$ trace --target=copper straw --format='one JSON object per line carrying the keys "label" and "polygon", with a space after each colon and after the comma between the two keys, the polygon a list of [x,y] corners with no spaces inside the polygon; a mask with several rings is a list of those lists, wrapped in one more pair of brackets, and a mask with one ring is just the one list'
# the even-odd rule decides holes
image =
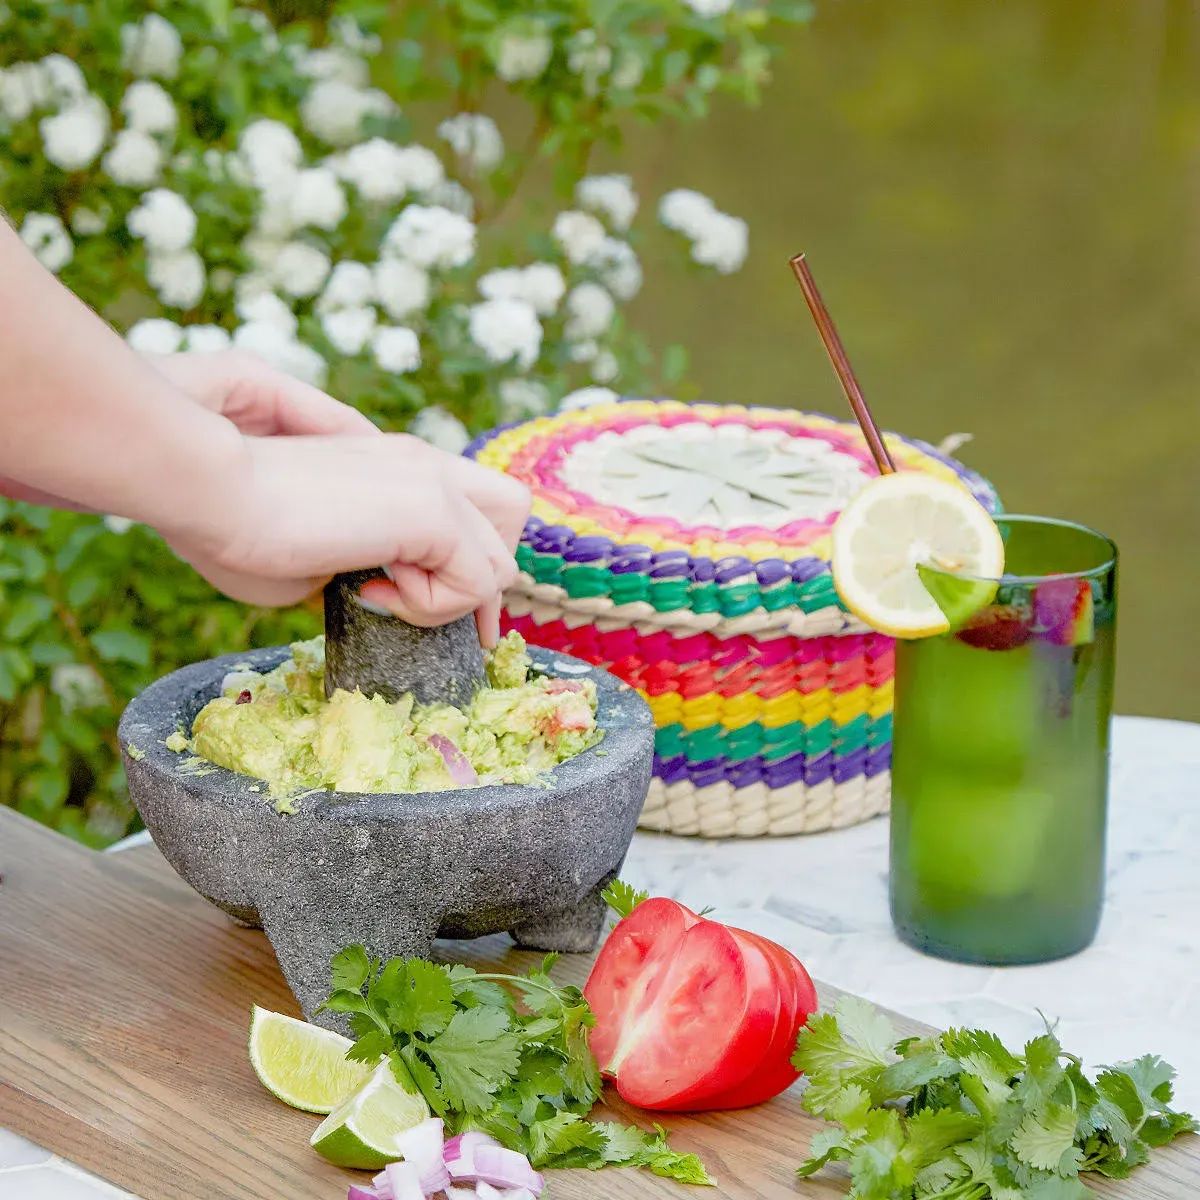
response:
{"label": "copper straw", "polygon": [[829,357],[881,475],[895,472],[895,467],[878,428],[858,385],[844,348],[828,311],[820,295],[803,253],[790,259],[790,264],[803,292]]}

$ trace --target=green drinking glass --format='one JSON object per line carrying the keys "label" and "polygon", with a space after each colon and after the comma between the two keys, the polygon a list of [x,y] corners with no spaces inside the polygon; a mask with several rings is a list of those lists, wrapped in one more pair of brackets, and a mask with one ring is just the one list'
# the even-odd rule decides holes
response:
{"label": "green drinking glass", "polygon": [[997,581],[966,580],[922,567],[928,588],[940,599],[994,582],[992,602],[941,636],[896,643],[891,829],[890,908],[901,940],[936,957],[993,965],[1037,963],[1064,957],[1084,949],[1095,936],[1102,908],[1117,596],[1117,548],[1107,537],[1077,524],[1030,516],[997,517],[1006,548],[1005,575]]}

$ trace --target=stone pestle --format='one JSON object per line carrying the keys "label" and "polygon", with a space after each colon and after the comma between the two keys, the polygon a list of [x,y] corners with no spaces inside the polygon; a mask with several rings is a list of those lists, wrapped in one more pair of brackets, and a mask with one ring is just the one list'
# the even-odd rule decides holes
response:
{"label": "stone pestle", "polygon": [[367,570],[334,576],[324,591],[325,624],[326,694],[331,696],[335,689],[360,690],[368,696],[379,694],[391,702],[410,692],[419,703],[447,703],[457,705],[469,703],[484,676],[484,659],[473,616],[467,616],[440,628],[418,628],[390,615],[366,609],[356,600],[360,587],[369,580],[385,578],[383,570]]}

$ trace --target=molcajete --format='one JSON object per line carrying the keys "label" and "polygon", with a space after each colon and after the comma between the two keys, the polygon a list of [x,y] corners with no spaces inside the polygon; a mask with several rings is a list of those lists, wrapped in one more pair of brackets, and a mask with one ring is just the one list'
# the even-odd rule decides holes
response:
{"label": "molcajete", "polygon": [[[555,767],[538,786],[501,785],[429,793],[365,795],[324,791],[297,798],[293,815],[280,815],[255,779],[213,765],[189,766],[163,743],[178,729],[188,730],[197,712],[219,693],[224,676],[240,664],[267,671],[289,656],[286,647],[220,657],[181,669],[155,682],[129,704],[118,727],[130,793],[158,848],[187,883],[238,921],[265,929],[290,987],[310,1020],[328,991],[330,958],[345,945],[360,942],[379,957],[427,955],[435,937],[470,938],[508,930],[520,946],[580,953],[595,948],[605,920],[601,890],[617,876],[630,844],[652,772],[653,720],[639,694],[600,669],[556,653],[530,649],[536,666],[552,675],[595,680],[599,699],[597,722],[606,734],[601,744]],[[338,1016],[326,1013],[315,1019],[336,1029]]]}

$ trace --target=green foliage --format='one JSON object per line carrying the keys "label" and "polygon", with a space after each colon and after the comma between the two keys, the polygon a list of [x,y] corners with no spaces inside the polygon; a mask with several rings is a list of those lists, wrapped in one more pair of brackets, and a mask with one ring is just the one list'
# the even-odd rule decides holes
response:
{"label": "green foliage", "polygon": [[360,945],[340,951],[331,964],[331,993],[321,1008],[349,1014],[356,1040],[347,1056],[374,1066],[385,1057],[398,1062],[451,1132],[479,1129],[528,1157],[536,1168],[631,1166],[693,1184],[712,1184],[703,1164],[693,1155],[672,1151],[661,1128],[651,1135],[635,1127],[587,1120],[601,1093],[602,1079],[585,1035],[595,1020],[580,990],[556,985],[550,976],[554,955],[524,975],[480,974],[462,964],[450,967],[420,959],[373,961]]}
{"label": "green foliage", "polygon": [[[639,229],[578,191],[596,147],[613,148],[631,123],[700,119],[718,94],[753,102],[768,77],[773,26],[809,17],[806,0],[754,0],[748,3],[670,0],[415,0],[401,4],[278,0],[271,16],[222,0],[118,0],[101,5],[65,0],[0,0],[0,195],[11,220],[65,284],[141,348],[188,348],[198,325],[211,341],[232,338],[361,408],[385,429],[411,429],[450,448],[486,427],[546,411],[577,389],[612,383],[629,393],[686,392],[687,352],[677,345],[657,356],[620,311],[640,286]],[[225,601],[179,562],[150,530],[5,501],[0,508],[0,797],[20,810],[91,844],[104,845],[134,825],[115,742],[116,719],[131,696],[164,671],[211,655],[311,636],[319,626],[315,608],[269,613]],[[282,246],[299,246],[326,263],[385,264],[397,218],[413,203],[471,209],[475,249],[464,261],[425,264],[429,298],[403,313],[376,294],[355,303],[367,322],[413,331],[420,362],[397,362],[370,338],[349,346],[328,317],[342,308],[283,268]],[[572,328],[570,298],[538,309],[536,343],[510,357],[476,340],[468,317],[488,271],[536,263],[560,273],[563,290],[598,284],[610,293],[612,316],[590,332]],[[445,182],[380,199],[344,169],[344,153],[371,138],[411,147],[414,126],[493,109],[504,114],[501,149],[492,157],[432,141]],[[560,203],[603,222],[604,249],[594,254],[553,231],[554,214],[520,191],[531,169],[546,168]],[[152,189],[167,189],[195,216],[195,233],[174,251],[134,227]],[[103,136],[79,164],[52,146],[48,122],[87,105]],[[345,196],[345,213],[324,219],[292,211],[295,171],[302,167]],[[295,141],[297,159],[264,183],[264,160],[241,140],[248,126],[265,121]],[[695,263],[734,271],[744,255],[744,225],[712,208],[710,220],[726,248],[716,255],[689,232]],[[139,78],[162,86],[169,95],[167,128],[152,127],[128,89]],[[153,175],[136,180],[114,150],[135,132]],[[277,293],[275,322],[248,315],[245,303],[264,292]],[[328,126],[349,105],[364,109],[345,137]],[[342,89],[310,103],[332,74]],[[56,230],[43,245],[33,227]]]}
{"label": "green foliage", "polygon": [[793,1063],[807,1076],[804,1107],[838,1126],[815,1135],[799,1174],[806,1178],[834,1162],[847,1164],[852,1181],[849,1197],[872,1200],[1084,1200],[1094,1194],[1078,1177],[1090,1171],[1121,1179],[1148,1159],[1151,1150],[1199,1127],[1191,1116],[1171,1109],[1174,1070],[1154,1055],[1105,1068],[1093,1083],[1051,1032],[1030,1041],[1019,1056],[1006,1048],[995,1035],[983,1030],[953,1030],[926,1038],[897,1041],[890,1021],[863,1001],[843,997],[832,1011],[812,1018],[800,1033]]}

